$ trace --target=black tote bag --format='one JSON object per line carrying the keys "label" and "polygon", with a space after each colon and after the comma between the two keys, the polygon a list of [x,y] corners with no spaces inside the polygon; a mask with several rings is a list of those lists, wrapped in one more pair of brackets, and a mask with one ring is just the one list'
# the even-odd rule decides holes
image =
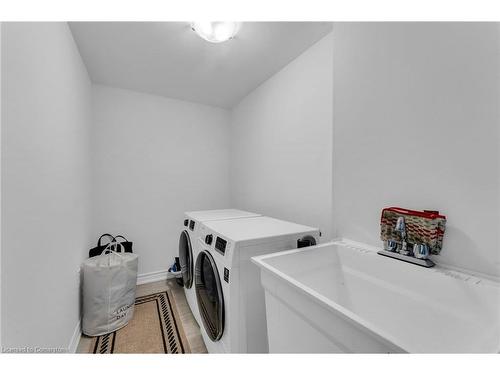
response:
{"label": "black tote bag", "polygon": [[127,240],[124,236],[120,235],[119,235],[115,237],[114,236],[114,241],[121,244],[123,247],[125,252],[130,253],[132,253],[132,245],[133,243]]}
{"label": "black tote bag", "polygon": [[[89,250],[89,257],[93,257],[101,254],[109,244],[115,241],[113,236],[109,234],[104,234],[99,237],[97,244],[97,246]],[[102,245],[101,240],[105,237],[109,238],[109,241],[103,244]]]}

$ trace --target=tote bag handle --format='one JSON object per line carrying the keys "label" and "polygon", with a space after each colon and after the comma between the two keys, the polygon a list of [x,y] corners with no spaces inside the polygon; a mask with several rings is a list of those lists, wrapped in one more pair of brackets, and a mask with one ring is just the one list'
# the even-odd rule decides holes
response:
{"label": "tote bag handle", "polygon": [[111,238],[110,244],[111,243],[115,242],[114,239],[114,238],[111,234],[105,233],[107,234],[102,234],[99,238],[97,244],[98,247],[102,246],[101,245],[101,241],[103,237],[106,237]]}
{"label": "tote bag handle", "polygon": [[[119,243],[124,242],[128,242],[128,241],[124,236],[120,235],[119,235],[115,237],[114,238],[115,241]],[[124,240],[125,241],[116,241],[119,237],[120,238]]]}
{"label": "tote bag handle", "polygon": [[[101,255],[105,255],[111,253],[113,253],[121,256],[121,254],[125,252],[124,246],[119,242],[110,242],[104,250]],[[120,251],[117,251],[119,245],[120,249]]]}

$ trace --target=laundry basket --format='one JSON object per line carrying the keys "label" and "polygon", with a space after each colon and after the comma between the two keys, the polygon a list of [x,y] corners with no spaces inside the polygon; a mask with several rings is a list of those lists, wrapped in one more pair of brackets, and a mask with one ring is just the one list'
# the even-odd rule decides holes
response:
{"label": "laundry basket", "polygon": [[125,326],[133,318],[136,289],[138,265],[138,255],[131,253],[125,253],[122,245],[118,243],[110,243],[102,255],[90,258],[84,261],[82,266],[83,272],[83,310],[82,329],[83,333],[89,336],[98,336],[115,331]]}

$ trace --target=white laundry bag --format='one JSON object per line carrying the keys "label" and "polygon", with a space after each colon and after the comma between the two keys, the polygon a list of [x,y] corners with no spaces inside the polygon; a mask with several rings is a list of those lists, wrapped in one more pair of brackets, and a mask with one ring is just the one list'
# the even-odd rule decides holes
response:
{"label": "white laundry bag", "polygon": [[[102,254],[88,259],[83,262],[83,312],[82,327],[83,333],[89,336],[98,336],[115,331],[125,326],[133,318],[138,268],[138,258],[136,254],[123,252],[123,246],[116,242],[110,244]],[[114,251],[120,249],[120,252]]]}

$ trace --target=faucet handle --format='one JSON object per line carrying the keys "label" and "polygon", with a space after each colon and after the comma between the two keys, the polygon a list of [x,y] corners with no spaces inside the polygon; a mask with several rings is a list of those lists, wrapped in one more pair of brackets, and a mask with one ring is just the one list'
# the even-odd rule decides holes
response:
{"label": "faucet handle", "polygon": [[428,258],[430,254],[430,250],[428,245],[426,244],[414,244],[413,248],[413,252],[414,256],[418,259],[426,259]]}
{"label": "faucet handle", "polygon": [[386,243],[386,249],[393,252],[397,251],[397,247],[398,245],[396,241],[392,240],[387,240]]}

